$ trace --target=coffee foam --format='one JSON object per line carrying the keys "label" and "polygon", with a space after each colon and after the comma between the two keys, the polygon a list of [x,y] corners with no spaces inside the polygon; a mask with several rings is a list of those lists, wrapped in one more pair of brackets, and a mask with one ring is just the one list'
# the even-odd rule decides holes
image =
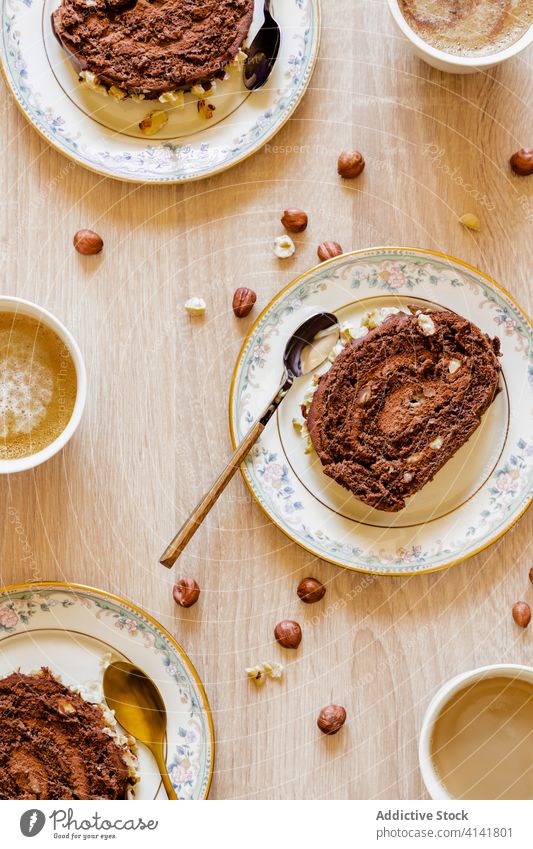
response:
{"label": "coffee foam", "polygon": [[500,52],[518,41],[533,23],[533,0],[514,0],[510,3],[505,0],[398,0],[400,9],[408,24],[420,37],[436,48],[453,55],[466,57],[488,55]]}
{"label": "coffee foam", "polygon": [[0,392],[0,438],[9,439],[21,433],[30,433],[45,417],[53,396],[54,376],[51,367],[39,357],[39,352],[29,352],[26,341],[9,338],[11,334],[5,330],[0,336],[0,367],[1,371]]}

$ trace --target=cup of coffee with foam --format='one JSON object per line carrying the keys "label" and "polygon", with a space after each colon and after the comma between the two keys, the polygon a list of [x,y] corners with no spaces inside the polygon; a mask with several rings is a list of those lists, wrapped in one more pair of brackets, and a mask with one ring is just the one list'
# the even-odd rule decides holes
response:
{"label": "cup of coffee with foam", "polygon": [[433,698],[424,716],[419,745],[419,757],[423,780],[432,799],[478,799],[485,800],[508,799],[533,800],[533,668],[520,665],[509,664],[482,667],[459,675],[444,685]]}
{"label": "cup of coffee with foam", "polygon": [[512,0],[502,3],[491,0],[388,0],[391,13],[398,28],[409,41],[414,52],[432,66],[451,73],[471,73],[492,67],[514,56],[533,43],[533,0]]}
{"label": "cup of coffee with foam", "polygon": [[80,422],[86,399],[86,372],[81,353],[76,342],[67,329],[48,311],[30,302],[14,297],[0,296],[0,474],[19,472],[39,465],[61,450],[73,434]]}

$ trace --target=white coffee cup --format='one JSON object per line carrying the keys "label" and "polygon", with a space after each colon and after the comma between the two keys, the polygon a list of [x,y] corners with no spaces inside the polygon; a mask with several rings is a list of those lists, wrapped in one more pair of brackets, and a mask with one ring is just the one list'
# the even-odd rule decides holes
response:
{"label": "white coffee cup", "polygon": [[468,57],[447,53],[434,47],[424,40],[410,27],[402,13],[397,0],[388,0],[389,9],[399,30],[408,40],[414,53],[430,65],[442,71],[458,74],[467,74],[488,69],[518,54],[533,43],[533,25],[515,42],[503,50],[488,55]]}
{"label": "white coffee cup", "polygon": [[7,474],[19,472],[38,466],[59,452],[66,444],[74,433],[80,422],[85,405],[87,390],[87,382],[85,366],[79,347],[73,337],[63,324],[45,309],[31,302],[16,297],[6,296],[0,296],[0,312],[10,312],[31,317],[41,322],[55,332],[69,350],[76,370],[77,380],[77,393],[72,415],[66,427],[56,439],[45,448],[29,456],[13,459],[0,459],[0,474]]}
{"label": "white coffee cup", "polygon": [[528,681],[533,684],[533,668],[516,664],[496,664],[482,667],[460,674],[448,681],[440,688],[431,701],[427,709],[423,721],[419,741],[419,761],[423,780],[428,792],[433,800],[453,799],[441,781],[435,769],[431,753],[431,740],[435,723],[442,709],[454,695],[465,686],[483,678],[492,677],[506,677]]}

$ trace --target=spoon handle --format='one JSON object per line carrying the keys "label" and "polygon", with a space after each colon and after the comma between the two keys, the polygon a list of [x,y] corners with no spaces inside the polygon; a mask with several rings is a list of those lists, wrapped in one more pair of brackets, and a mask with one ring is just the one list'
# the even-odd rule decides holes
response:
{"label": "spoon handle", "polygon": [[165,551],[160,559],[160,563],[168,568],[172,567],[230,481],[261,433],[264,429],[262,422],[258,419],[237,448],[223,471],[190,515]]}
{"label": "spoon handle", "polygon": [[151,750],[155,758],[166,793],[169,800],[178,800],[178,798],[168,774],[164,757],[163,744],[154,744],[151,746]]}
{"label": "spoon handle", "polygon": [[293,377],[285,375],[284,380],[276,395],[236,449],[225,468],[209,490],[198,504],[176,535],[161,557],[159,562],[168,568],[172,567],[234,475],[292,385]]}

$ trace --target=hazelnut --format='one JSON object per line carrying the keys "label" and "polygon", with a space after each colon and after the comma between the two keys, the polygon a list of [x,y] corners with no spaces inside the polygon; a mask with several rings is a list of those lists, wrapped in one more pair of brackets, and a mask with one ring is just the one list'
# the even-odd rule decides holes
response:
{"label": "hazelnut", "polygon": [[235,291],[232,304],[234,314],[238,318],[246,317],[251,311],[257,299],[256,293],[252,290],[242,286]]}
{"label": "hazelnut", "polygon": [[168,116],[163,110],[156,110],[149,113],[145,117],[138,125],[140,130],[144,135],[149,136],[153,135],[160,131],[165,126],[168,121]]}
{"label": "hazelnut", "polygon": [[309,577],[302,580],[297,587],[297,593],[299,597],[304,603],[309,604],[315,603],[321,600],[324,596],[326,592],[326,588],[317,579]]}
{"label": "hazelnut", "polygon": [[317,252],[318,256],[321,261],[325,261],[334,257],[341,255],[344,252],[340,244],[334,241],[325,241],[319,245]]}
{"label": "hazelnut", "polygon": [[520,176],[527,176],[533,174],[533,148],[522,148],[512,155],[510,159],[510,164],[513,171]]}
{"label": "hazelnut", "polygon": [[319,728],[325,735],[332,735],[337,733],[346,721],[346,711],[344,707],[332,704],[321,709],[317,722]]}
{"label": "hazelnut", "polygon": [[351,151],[342,151],[338,159],[338,173],[342,178],[351,179],[355,178],[361,174],[365,167],[365,161],[361,152],[356,150]]}
{"label": "hazelnut", "polygon": [[529,624],[531,620],[531,608],[526,602],[521,601],[514,603],[512,610],[513,618],[516,624],[525,629]]}
{"label": "hazelnut", "polygon": [[276,237],[274,241],[274,252],[277,257],[281,259],[285,259],[291,257],[295,252],[296,248],[293,241],[290,237],[285,235],[285,236]]}
{"label": "hazelnut", "polygon": [[73,244],[76,250],[83,255],[95,255],[102,251],[104,244],[102,238],[94,231],[87,229],[81,229],[75,233],[73,240]]}
{"label": "hazelnut", "polygon": [[188,608],[194,605],[198,600],[200,593],[200,589],[196,581],[192,578],[182,578],[173,586],[173,597],[176,603],[184,608]]}
{"label": "hazelnut", "polygon": [[199,115],[203,118],[207,120],[212,119],[213,115],[216,108],[213,104],[206,103],[205,99],[197,100],[197,110]]}
{"label": "hazelnut", "polygon": [[533,584],[533,567],[531,567],[529,571],[529,579],[532,584]]}
{"label": "hazelnut", "polygon": [[275,638],[280,645],[288,649],[297,649],[302,639],[302,633],[300,625],[296,621],[290,620],[283,620],[276,625],[274,631]]}
{"label": "hazelnut", "polygon": [[307,228],[308,222],[308,217],[306,212],[300,209],[295,209],[291,208],[285,210],[281,219],[282,224],[286,230],[292,233],[298,233],[302,232]]}

